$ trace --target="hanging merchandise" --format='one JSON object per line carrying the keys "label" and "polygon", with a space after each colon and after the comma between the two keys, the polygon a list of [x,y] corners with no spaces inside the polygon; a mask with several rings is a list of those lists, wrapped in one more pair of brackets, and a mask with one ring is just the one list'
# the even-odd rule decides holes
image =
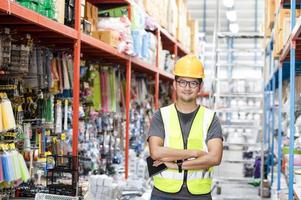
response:
{"label": "hanging merchandise", "polygon": [[6,28],[5,27],[3,31],[2,29],[0,33],[1,49],[1,53],[0,58],[1,56],[0,62],[0,68],[3,69],[8,69],[8,67],[11,61],[11,48],[12,44],[11,43],[12,39],[10,35],[10,29]]}
{"label": "hanging merchandise", "polygon": [[63,115],[62,110],[62,104],[61,100],[57,100],[55,107],[55,131],[53,132],[57,133],[55,134],[62,133],[63,127],[63,123],[62,125],[63,120],[62,115]]}
{"label": "hanging merchandise", "polygon": [[153,105],[153,96],[151,95],[154,91],[154,86],[145,76],[137,75],[137,76],[133,74],[132,79],[132,86],[131,90],[132,92],[131,97],[132,95],[132,101],[130,113],[130,147],[136,151],[137,153],[141,153],[144,149],[147,136],[147,130],[149,126],[150,121],[154,106]]}
{"label": "hanging merchandise", "polygon": [[[27,181],[31,175],[33,182],[35,177],[39,177],[40,183],[45,181],[45,168],[46,162],[45,158],[49,155],[66,155],[72,153],[72,130],[68,127],[71,127],[72,115],[70,103],[72,103],[72,95],[73,57],[67,52],[55,51],[38,45],[27,37],[18,34],[10,35],[8,31],[0,31],[1,59],[1,64],[0,68],[5,75],[0,77],[0,118],[1,144],[13,141],[18,145],[18,149],[22,151],[23,156],[16,151],[0,145],[3,152],[0,156],[2,171],[0,171],[0,179],[3,171],[3,180],[7,180],[0,184],[0,188],[8,187],[19,192],[19,187],[28,187],[26,192],[15,195],[19,197],[33,196],[37,191],[35,183],[30,183],[25,183],[16,188],[22,181]],[[44,184],[41,190],[50,192],[48,186]],[[8,197],[12,196],[14,192],[8,191],[4,194]],[[42,170],[44,172],[42,176],[36,173]],[[7,49],[10,53],[4,53]],[[29,162],[25,163],[24,159]]]}
{"label": "hanging merchandise", "polygon": [[5,147],[5,144],[2,144],[1,148],[4,152],[0,154],[1,166],[0,179],[5,181],[4,184],[1,184],[0,187],[5,187],[5,183],[9,185],[11,183],[14,181],[18,181],[20,180],[24,182],[28,181],[30,177],[29,172],[23,157],[20,153],[15,150],[9,150],[8,147]]}
{"label": "hanging merchandise", "polygon": [[160,83],[159,86],[159,107],[170,105],[172,102],[171,93],[172,95],[172,88],[171,84],[167,83]]}
{"label": "hanging merchandise", "polygon": [[6,94],[4,93],[0,93],[1,102],[0,103],[1,107],[2,123],[2,129],[5,130],[9,130],[14,129],[16,128],[16,124],[12,107],[10,100],[8,99]]}

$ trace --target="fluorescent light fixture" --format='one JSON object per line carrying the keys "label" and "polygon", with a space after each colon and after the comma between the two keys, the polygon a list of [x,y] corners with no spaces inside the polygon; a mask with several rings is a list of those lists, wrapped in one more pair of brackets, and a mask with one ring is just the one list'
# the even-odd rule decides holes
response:
{"label": "fluorescent light fixture", "polygon": [[238,33],[239,31],[239,27],[238,23],[230,23],[229,26],[230,31],[233,33]]}
{"label": "fluorescent light fixture", "polygon": [[231,11],[227,11],[226,14],[227,19],[231,22],[233,22],[237,20],[237,15],[235,10],[229,10]]}
{"label": "fluorescent light fixture", "polygon": [[229,8],[233,7],[234,3],[234,0],[223,0],[223,3],[225,7]]}

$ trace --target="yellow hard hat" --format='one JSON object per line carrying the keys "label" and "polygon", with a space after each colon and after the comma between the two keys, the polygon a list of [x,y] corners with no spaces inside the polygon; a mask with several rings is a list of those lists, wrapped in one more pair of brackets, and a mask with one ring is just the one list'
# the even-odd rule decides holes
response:
{"label": "yellow hard hat", "polygon": [[195,78],[203,78],[205,77],[203,63],[194,55],[187,55],[181,58],[177,61],[173,70],[173,74],[177,76]]}

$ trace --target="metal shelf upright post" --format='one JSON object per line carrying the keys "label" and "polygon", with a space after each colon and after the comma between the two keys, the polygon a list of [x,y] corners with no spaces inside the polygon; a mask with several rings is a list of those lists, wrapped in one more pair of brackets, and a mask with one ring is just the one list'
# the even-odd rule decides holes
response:
{"label": "metal shelf upright post", "polygon": [[278,146],[277,144],[278,150],[278,154],[277,159],[278,157],[277,166],[277,190],[280,191],[281,189],[281,172],[282,154],[281,150],[282,142],[282,104],[282,67],[280,67],[278,73]]}
{"label": "metal shelf upright post", "polygon": [[[271,167],[271,185],[273,185],[274,177],[274,139],[275,121],[275,80],[275,76],[273,76],[272,85],[272,91],[271,95],[272,101],[271,113],[272,117],[271,132],[271,139],[272,139],[270,155]],[[275,61],[273,61],[273,64],[272,67],[274,73],[275,64]]]}
{"label": "metal shelf upright post", "polygon": [[77,37],[74,43],[74,59],[73,90],[73,102],[72,107],[73,105],[72,128],[72,132],[73,130],[72,137],[72,155],[74,156],[78,156],[78,140],[79,124],[78,126],[79,118],[79,100],[80,80],[80,61],[81,41],[80,20],[81,7],[80,0],[76,0],[75,3],[75,28]]}
{"label": "metal shelf upright post", "polygon": [[[294,168],[294,135],[295,129],[294,125],[295,119],[295,71],[295,56],[296,44],[296,40],[292,40],[291,42],[290,51],[290,125],[289,123],[290,127],[289,158],[289,197],[288,195],[289,200],[293,200],[294,196],[293,186]],[[295,27],[296,7],[296,0],[291,0],[291,20],[290,18],[291,24],[291,31],[293,31],[294,25]]]}

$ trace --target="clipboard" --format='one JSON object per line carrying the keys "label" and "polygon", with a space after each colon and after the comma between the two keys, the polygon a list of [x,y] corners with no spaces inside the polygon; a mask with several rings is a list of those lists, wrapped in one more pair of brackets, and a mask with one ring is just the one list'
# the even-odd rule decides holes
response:
{"label": "clipboard", "polygon": [[147,160],[147,165],[150,178],[151,177],[158,174],[159,173],[167,169],[167,167],[164,163],[156,167],[154,166],[153,165],[154,160],[153,160],[150,155],[148,158],[147,156],[146,162]]}

